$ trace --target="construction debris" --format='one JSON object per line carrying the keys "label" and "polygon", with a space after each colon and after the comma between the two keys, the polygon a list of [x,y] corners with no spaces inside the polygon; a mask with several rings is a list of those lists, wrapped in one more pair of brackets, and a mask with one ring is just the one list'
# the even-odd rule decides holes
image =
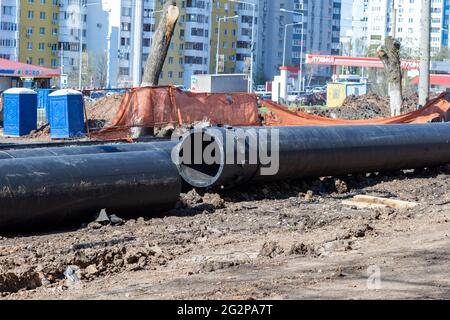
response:
{"label": "construction debris", "polygon": [[360,208],[390,208],[403,210],[406,209],[412,209],[418,206],[419,203],[412,202],[393,199],[390,199],[378,197],[362,195],[357,195],[351,200],[346,200],[342,202],[345,205],[354,206]]}

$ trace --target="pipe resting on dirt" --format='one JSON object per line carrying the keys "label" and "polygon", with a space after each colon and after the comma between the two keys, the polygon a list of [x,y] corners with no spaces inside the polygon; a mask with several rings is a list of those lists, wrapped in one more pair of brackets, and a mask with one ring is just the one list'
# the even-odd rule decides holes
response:
{"label": "pipe resting on dirt", "polygon": [[163,141],[159,141],[140,143],[122,143],[87,146],[77,146],[55,147],[38,148],[18,149],[0,150],[0,160],[39,157],[66,156],[89,154],[102,154],[122,152],[135,152],[157,150],[164,150],[169,153],[176,144],[176,142],[164,140]]}
{"label": "pipe resting on dirt", "polygon": [[181,190],[181,180],[176,167],[170,159],[170,151],[153,147],[146,151],[82,154],[66,156],[34,157],[4,160],[0,160],[0,231],[7,232],[14,230],[34,230],[42,228],[67,226],[74,222],[80,222],[91,217],[102,208],[106,208],[108,212],[120,215],[134,215],[142,211],[147,214],[173,207],[178,200]]}
{"label": "pipe resting on dirt", "polygon": [[[181,159],[177,164],[181,176],[191,186],[200,188],[231,187],[248,182],[266,182],[310,177],[329,176],[430,167],[450,163],[450,123],[434,123],[430,124],[343,126],[317,127],[230,128],[212,128],[194,131],[187,135],[178,147],[177,152]],[[210,153],[216,161],[194,161],[199,152]],[[236,162],[238,154],[245,155],[245,161]],[[250,154],[257,154],[252,162]],[[268,141],[266,149],[263,142]],[[273,172],[269,168],[278,170]],[[230,154],[233,159],[229,161]]]}

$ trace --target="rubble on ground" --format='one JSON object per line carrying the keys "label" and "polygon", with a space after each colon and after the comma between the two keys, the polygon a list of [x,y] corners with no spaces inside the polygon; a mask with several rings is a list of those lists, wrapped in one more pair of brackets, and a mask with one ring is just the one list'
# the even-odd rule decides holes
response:
{"label": "rubble on ground", "polygon": [[[366,120],[387,118],[391,116],[389,102],[390,100],[388,96],[383,97],[373,93],[369,93],[369,94],[358,96],[353,95],[346,98],[342,107],[334,108],[314,108],[302,107],[296,108],[300,111],[324,117],[347,120]],[[410,113],[417,110],[418,102],[418,92],[408,91],[404,93],[404,105],[402,110],[402,114]],[[436,97],[436,94],[432,94],[431,98]]]}

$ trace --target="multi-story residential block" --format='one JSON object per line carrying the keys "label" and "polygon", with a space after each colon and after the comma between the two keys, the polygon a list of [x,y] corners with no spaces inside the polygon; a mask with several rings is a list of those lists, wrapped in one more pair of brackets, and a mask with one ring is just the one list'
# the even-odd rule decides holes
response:
{"label": "multi-story residential block", "polygon": [[[80,61],[80,45],[84,53],[87,49],[87,13],[88,9],[86,5],[86,0],[58,0],[60,11],[56,20],[59,27],[59,35],[58,33],[60,66],[64,74],[74,75],[79,71]],[[70,83],[73,85],[76,83]]]}
{"label": "multi-story residential block", "polygon": [[[318,1],[296,0],[261,0],[262,6],[259,18],[262,22],[259,38],[260,61],[266,78],[270,79],[278,73],[283,60],[285,25],[295,23],[299,23],[287,29],[286,62],[287,66],[300,66],[300,60],[305,61],[304,55],[308,53],[323,54],[339,54],[341,10],[341,0],[322,0]],[[303,74],[313,82],[322,82],[331,76],[331,69],[326,66],[319,66],[310,71],[303,65]],[[298,12],[304,15],[282,12],[280,9]],[[303,51],[303,59],[300,58]]]}
{"label": "multi-story residential block", "polygon": [[18,60],[18,46],[19,16],[20,0],[0,0],[0,58],[14,60]]}
{"label": "multi-story residential block", "polygon": [[[199,74],[215,73],[217,69],[221,73],[249,73],[251,68],[251,49],[252,31],[255,43],[257,43],[258,31],[258,15],[259,5],[258,0],[247,0],[239,3],[227,0],[187,0],[181,2],[180,17],[162,74],[161,84],[173,83],[190,87],[192,75]],[[255,45],[253,58],[254,62],[254,70],[258,62],[258,58]],[[158,12],[161,8],[162,2],[158,0],[156,8]],[[216,69],[216,63],[219,59],[220,68]],[[253,24],[253,14],[255,14],[255,24]]]}
{"label": "multi-story residential block", "polygon": [[58,67],[58,35],[59,29],[58,24],[59,4],[57,0],[21,0],[20,3],[19,46],[19,61],[31,64],[52,68]]}
{"label": "multi-story residential block", "polygon": [[363,56],[367,54],[368,32],[368,18],[369,4],[369,0],[359,0],[357,1],[353,1],[352,16],[351,20],[352,24],[352,55],[357,56]]}
{"label": "multi-story residential block", "polygon": [[[161,77],[161,84],[175,84],[190,87],[191,80],[191,76],[195,74],[205,74],[209,72],[210,58],[211,29],[213,0],[183,0],[180,4],[180,18],[176,28]],[[162,9],[164,1],[158,0],[156,4],[156,10],[158,11]],[[155,22],[158,24],[160,19],[158,14]]]}
{"label": "multi-story residential block", "polygon": [[[422,2],[418,0],[413,1],[393,0],[369,0],[368,10],[367,15],[368,19],[367,28],[367,45],[372,49],[383,43],[386,36],[391,35],[400,40],[411,56],[418,56],[418,44],[420,40]],[[450,1],[448,0],[431,1],[431,50],[432,54],[437,53],[444,46],[448,46],[448,21]]]}
{"label": "multi-story residential block", "polygon": [[[256,47],[258,40],[258,13],[260,9],[259,1],[255,0],[248,0],[241,3],[221,0],[211,1],[213,2],[211,34],[211,54],[210,72],[214,73],[216,69],[216,60],[222,61],[219,69],[220,73],[250,73],[251,68],[252,48],[252,36],[254,41],[253,55],[254,67],[258,64],[258,60],[259,56]],[[216,59],[218,51],[220,59]],[[256,17],[253,23],[253,13]]]}

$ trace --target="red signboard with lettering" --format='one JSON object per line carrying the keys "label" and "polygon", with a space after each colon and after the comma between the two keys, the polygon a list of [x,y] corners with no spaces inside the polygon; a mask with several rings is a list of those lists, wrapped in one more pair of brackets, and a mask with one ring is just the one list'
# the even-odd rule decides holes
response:
{"label": "red signboard with lettering", "polygon": [[[367,67],[376,68],[383,68],[384,66],[382,62],[379,58],[373,57],[356,57],[340,56],[324,55],[320,55],[306,54],[306,64],[326,65],[343,66]],[[410,60],[401,60],[401,68],[408,70],[414,70],[419,69],[420,62],[417,60],[408,59]]]}

